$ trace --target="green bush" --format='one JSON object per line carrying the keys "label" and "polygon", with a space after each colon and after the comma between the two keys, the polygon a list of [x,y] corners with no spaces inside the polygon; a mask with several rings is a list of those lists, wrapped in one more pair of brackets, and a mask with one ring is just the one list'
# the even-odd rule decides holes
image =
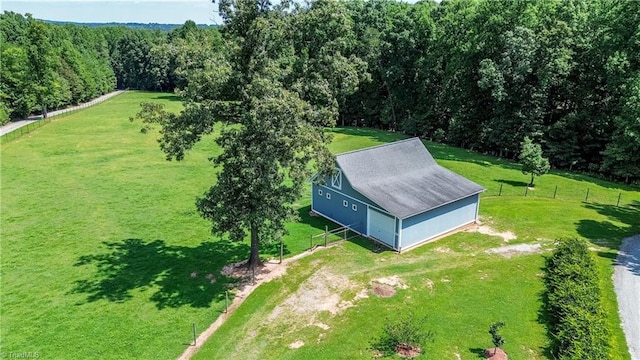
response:
{"label": "green bush", "polygon": [[373,342],[372,349],[379,351],[385,356],[389,356],[397,353],[400,347],[410,347],[422,350],[423,346],[429,341],[433,340],[434,335],[432,331],[426,330],[422,327],[427,323],[427,317],[420,317],[416,318],[412,313],[396,320],[391,320],[387,318],[383,330],[383,334]]}
{"label": "green bush", "polygon": [[551,331],[554,337],[553,352],[558,359],[569,360],[576,360],[603,359],[607,358],[609,346],[608,340],[609,336],[604,311],[602,307],[601,292],[599,286],[599,280],[595,262],[591,255],[586,242],[578,239],[558,240],[556,250],[547,260],[545,281],[547,301],[547,311],[550,317]]}
{"label": "green bush", "polygon": [[10,121],[8,110],[4,102],[1,102],[0,105],[0,126],[4,125]]}

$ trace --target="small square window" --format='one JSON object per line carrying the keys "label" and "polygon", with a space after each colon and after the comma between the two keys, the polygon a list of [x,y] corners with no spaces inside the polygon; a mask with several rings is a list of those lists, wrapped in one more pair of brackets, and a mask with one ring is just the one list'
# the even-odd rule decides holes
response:
{"label": "small square window", "polygon": [[322,189],[318,189],[318,195],[321,196],[323,195],[323,193]]}
{"label": "small square window", "polygon": [[352,210],[355,211],[357,211],[357,205],[355,204],[352,205]]}
{"label": "small square window", "polygon": [[326,197],[327,199],[331,199],[331,194],[330,193],[326,193]]}
{"label": "small square window", "polygon": [[343,205],[344,207],[348,207],[348,201],[347,200],[343,200]]}

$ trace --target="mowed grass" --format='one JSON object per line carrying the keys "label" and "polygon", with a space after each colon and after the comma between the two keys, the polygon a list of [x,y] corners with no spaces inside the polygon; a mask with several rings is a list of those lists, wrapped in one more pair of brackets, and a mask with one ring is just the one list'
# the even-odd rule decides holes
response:
{"label": "mowed grass", "polygon": [[[259,358],[270,359],[338,359],[371,358],[374,354],[370,349],[371,342],[380,334],[385,321],[410,313],[428,318],[423,328],[435,331],[435,341],[425,346],[426,358],[476,359],[483,349],[492,345],[487,330],[492,322],[503,320],[508,325],[502,330],[507,342],[504,348],[512,359],[550,359],[549,342],[542,299],[544,258],[553,247],[553,239],[579,236],[591,242],[601,275],[605,306],[611,331],[611,359],[630,359],[621,329],[611,279],[617,248],[624,237],[640,232],[640,192],[632,188],[579,175],[553,172],[536,180],[536,187],[524,197],[528,176],[522,174],[515,163],[427,141],[427,146],[441,164],[487,187],[481,202],[481,217],[484,222],[501,231],[512,231],[519,237],[510,243],[541,243],[543,254],[520,255],[509,258],[486,254],[485,250],[506,245],[502,239],[475,233],[458,233],[401,255],[385,251],[379,254],[367,240],[353,240],[311,255],[292,265],[286,276],[261,286],[196,355],[196,359]],[[366,129],[336,129],[331,147],[335,154],[406,138],[402,135]],[[408,286],[389,298],[378,298],[369,291],[375,279],[398,275]],[[341,298],[336,314],[323,309],[322,303],[331,302],[322,292],[327,289]],[[319,274],[350,285],[342,287],[323,282]],[[590,187],[590,202],[583,202],[581,191]],[[556,185],[564,191],[552,197]],[[620,193],[622,198],[621,207],[614,206]],[[362,290],[369,296],[361,299]],[[497,196],[502,184],[502,196]]]}
{"label": "mowed grass", "polygon": [[[224,291],[232,281],[219,275],[222,266],[245,258],[249,247],[210,235],[210,225],[198,216],[193,201],[214,182],[215,170],[206,159],[220,151],[209,136],[203,140],[180,162],[167,162],[158,147],[155,134],[140,134],[140,124],[128,122],[141,101],[159,101],[176,111],[181,105],[174,97],[164,94],[129,92],[94,107],[57,120],[23,137],[2,144],[1,185],[1,352],[38,352],[42,358],[176,358],[191,341],[192,323],[201,332],[219,316],[224,306]],[[437,335],[427,351],[447,357],[474,358],[478,349],[490,345],[487,325],[496,320],[506,320],[507,351],[516,359],[544,358],[548,340],[543,319],[539,319],[542,255],[525,255],[508,259],[484,254],[483,250],[503,244],[500,238],[462,232],[402,255],[373,252],[369,243],[358,239],[312,255],[293,266],[284,278],[261,286],[202,350],[198,357],[237,358],[339,358],[370,357],[368,342],[379,333],[385,318],[409,309],[429,316],[429,326]],[[613,359],[627,359],[610,278],[615,253],[622,237],[640,232],[637,206],[613,207],[620,192],[625,206],[640,200],[640,192],[618,185],[569,174],[550,174],[536,180],[535,198],[518,195],[522,183],[528,180],[513,163],[437,144],[426,143],[440,163],[488,188],[480,204],[483,219],[499,230],[511,230],[519,236],[517,242],[541,241],[547,248],[556,236],[580,236],[591,240],[598,255],[614,342]],[[364,297],[336,316],[322,311],[317,320],[331,327],[305,326],[311,319],[299,314],[291,325],[279,318],[269,322],[268,314],[319,269],[347,277],[354,285],[339,295],[349,300],[373,278],[398,274],[410,285],[390,298]],[[319,234],[329,222],[308,215],[310,201],[307,193],[296,205],[302,221],[288,225],[291,234],[285,238],[285,251],[288,256],[307,250],[310,235]],[[337,129],[331,149],[336,153],[405,138],[398,134],[362,129]],[[608,201],[583,203],[579,198],[541,196],[556,185],[567,191],[589,186],[592,194],[602,194]],[[301,339],[306,345],[292,350],[287,345]],[[266,255],[275,254],[277,247],[266,248]],[[503,196],[496,197],[499,184],[503,184]]]}
{"label": "mowed grass", "polygon": [[[181,162],[168,162],[158,147],[156,134],[140,134],[140,124],[127,120],[137,112],[141,101],[161,101],[171,110],[179,110],[181,105],[176,98],[166,94],[127,92],[97,106],[61,117],[23,137],[1,144],[1,323],[0,327],[1,353],[37,352],[44,358],[152,359],[177,357],[192,340],[192,323],[201,332],[219,316],[224,306],[224,293],[230,280],[219,275],[220,269],[228,263],[245,259],[249,247],[212,236],[209,223],[198,216],[194,202],[215,180],[215,170],[207,159],[219,152],[211,137],[205,139]],[[317,234],[327,223],[314,217],[312,225],[291,225],[297,233]],[[287,252],[302,251],[304,244],[287,246]]]}
{"label": "mowed grass", "polygon": [[[347,242],[305,258],[292,266],[284,277],[261,286],[196,355],[195,359],[217,359],[240,358],[247,353],[247,358],[292,359],[337,359],[372,358],[371,343],[380,333],[385,321],[410,314],[427,317],[427,321],[422,326],[435,332],[434,342],[425,346],[426,358],[475,359],[480,351],[491,344],[487,329],[493,321],[504,320],[510,325],[503,330],[508,342],[505,348],[513,359],[539,359],[547,342],[543,324],[538,321],[539,299],[542,288],[539,278],[543,262],[541,256],[522,256],[509,260],[484,254],[483,249],[502,245],[500,239],[469,233],[461,233],[401,255],[390,252],[375,253],[365,240]],[[406,289],[399,288],[394,296],[380,299],[369,290],[373,280],[398,275],[408,285]],[[323,307],[322,302],[331,302],[331,298],[323,296],[322,288],[330,288],[342,298],[337,313],[309,310]],[[321,272],[334,280],[329,284],[316,277]],[[305,344],[294,350],[290,346],[299,340]],[[350,279],[347,287],[336,285],[345,282],[344,278]],[[359,298],[363,291],[368,297]],[[275,310],[280,304],[284,309]]]}

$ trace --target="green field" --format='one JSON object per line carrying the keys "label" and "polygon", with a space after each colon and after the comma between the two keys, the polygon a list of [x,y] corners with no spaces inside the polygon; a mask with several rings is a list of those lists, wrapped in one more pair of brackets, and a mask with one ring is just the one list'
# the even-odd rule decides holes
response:
{"label": "green field", "polygon": [[[181,162],[167,162],[158,147],[155,134],[140,134],[140,124],[128,122],[141,101],[156,100],[177,111],[181,104],[168,94],[129,92],[94,107],[59,118],[19,138],[1,144],[1,299],[0,353],[38,352],[41,358],[160,359],[177,357],[192,340],[192,323],[201,332],[219,316],[224,306],[224,291],[232,280],[218,274],[223,265],[245,258],[249,246],[211,236],[209,224],[198,216],[193,202],[214,181],[215,170],[207,159],[219,150],[208,136]],[[371,358],[368,343],[377,335],[385,318],[409,308],[428,315],[437,338],[426,350],[442,358],[475,358],[478,350],[491,344],[487,329],[492,321],[505,320],[506,351],[515,359],[544,358],[548,339],[540,312],[542,285],[539,276],[544,259],[540,254],[515,256],[509,259],[483,253],[488,248],[500,246],[503,239],[475,233],[460,233],[401,255],[385,251],[374,253],[368,241],[354,240],[314,254],[293,265],[285,277],[260,287],[203,348],[197,358],[247,358],[247,353],[266,358]],[[613,258],[622,238],[640,232],[640,191],[575,174],[555,173],[536,179],[536,189],[524,196],[527,176],[520,173],[516,164],[442,145],[426,143],[440,163],[488,188],[481,201],[482,220],[500,231],[511,230],[519,237],[512,243],[539,242],[547,249],[555,237],[579,236],[592,240],[601,271],[613,337],[612,359],[627,359],[610,278]],[[307,326],[311,320],[304,314],[291,324],[267,318],[274,310],[316,273],[337,276],[350,286],[335,290],[346,301],[370,285],[371,279],[397,274],[409,285],[390,298],[360,298],[338,315],[320,311],[314,320],[330,327]],[[306,195],[297,205],[302,221],[288,225],[291,233],[285,240],[287,257],[307,250],[310,235],[319,234],[328,222],[308,216],[309,199]],[[357,129],[337,129],[331,149],[338,153],[403,138],[399,134]],[[306,344],[295,350],[287,346],[299,339]],[[588,187],[589,202],[583,202]],[[615,206],[620,195],[621,207]]]}

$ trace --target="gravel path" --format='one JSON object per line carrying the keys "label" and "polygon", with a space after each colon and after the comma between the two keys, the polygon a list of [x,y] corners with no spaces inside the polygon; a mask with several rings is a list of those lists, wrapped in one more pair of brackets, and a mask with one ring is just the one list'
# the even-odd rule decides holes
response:
{"label": "gravel path", "polygon": [[626,336],[627,341],[632,360],[640,360],[640,234],[624,240],[617,257],[613,276],[614,286],[617,296],[619,309],[623,330]]}
{"label": "gravel path", "polygon": [[[88,107],[104,101],[114,96],[124,92],[124,90],[119,90],[101,96],[88,102],[80,104],[79,105],[63,109],[48,112],[48,117],[51,117],[79,109]],[[9,133],[29,124],[30,123],[41,120],[43,115],[35,115],[23,120],[11,122],[1,127],[0,128],[0,136]]]}

